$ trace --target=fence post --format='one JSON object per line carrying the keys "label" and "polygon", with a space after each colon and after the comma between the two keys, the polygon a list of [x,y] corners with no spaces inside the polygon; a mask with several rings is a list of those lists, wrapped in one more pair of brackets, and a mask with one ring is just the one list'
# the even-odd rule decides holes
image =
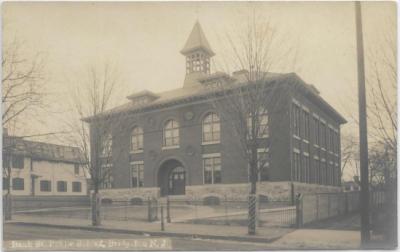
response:
{"label": "fence post", "polygon": [[296,196],[296,228],[301,228],[303,220],[302,221],[303,217],[302,195],[301,194],[298,194],[297,198]]}
{"label": "fence post", "polygon": [[165,230],[164,225],[164,219],[163,206],[161,206],[161,231],[164,231]]}
{"label": "fence post", "polygon": [[148,221],[151,222],[151,204],[152,206],[151,201],[149,196],[148,198],[148,205],[147,203],[148,207]]}
{"label": "fence post", "polygon": [[345,206],[345,211],[344,211],[346,215],[349,211],[348,200],[348,193],[345,192],[344,194],[345,196],[345,204],[344,208]]}
{"label": "fence post", "polygon": [[167,223],[171,223],[170,210],[170,203],[169,196],[167,196]]}
{"label": "fence post", "polygon": [[330,193],[326,194],[328,195],[328,202],[327,207],[328,205],[327,209],[328,207],[328,216],[327,216],[329,219],[330,215],[331,201]]}
{"label": "fence post", "polygon": [[291,202],[292,206],[295,205],[295,200],[294,189],[294,185],[295,184],[291,183]]}
{"label": "fence post", "polygon": [[224,199],[224,203],[225,219],[225,224],[228,225],[229,225],[228,216],[228,212],[227,201],[227,197],[225,194]]}
{"label": "fence post", "polygon": [[319,218],[319,194],[317,194],[316,197],[316,220],[320,219]]}

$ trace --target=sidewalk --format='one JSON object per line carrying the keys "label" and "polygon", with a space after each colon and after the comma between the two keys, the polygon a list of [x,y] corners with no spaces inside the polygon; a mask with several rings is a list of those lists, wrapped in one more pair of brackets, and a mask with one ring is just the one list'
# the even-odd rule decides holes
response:
{"label": "sidewalk", "polygon": [[13,220],[9,223],[17,223],[23,225],[31,225],[73,229],[89,230],[94,231],[123,233],[156,236],[183,237],[210,239],[227,240],[270,243],[293,231],[293,229],[287,228],[257,228],[257,234],[251,236],[247,235],[247,226],[242,226],[209,225],[178,223],[165,223],[165,231],[161,231],[161,226],[160,222],[155,222],[151,223],[147,222],[118,221],[112,220],[103,220],[101,226],[97,227],[91,226],[91,221],[86,219],[58,218],[53,218],[33,216],[14,215]]}
{"label": "sidewalk", "polygon": [[307,249],[333,249],[337,250],[344,249],[356,249],[356,250],[360,249],[360,231],[335,230],[315,229],[299,229],[287,234],[275,241],[271,243],[271,245],[278,248],[287,249],[294,249],[298,250]]}

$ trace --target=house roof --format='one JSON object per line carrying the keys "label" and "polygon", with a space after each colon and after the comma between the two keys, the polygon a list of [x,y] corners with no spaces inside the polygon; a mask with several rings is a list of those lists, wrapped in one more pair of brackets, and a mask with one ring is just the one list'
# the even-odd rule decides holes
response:
{"label": "house roof", "polygon": [[[217,91],[214,89],[208,89],[201,85],[194,85],[192,86],[187,86],[163,92],[157,93],[158,98],[143,104],[134,103],[130,101],[122,105],[106,111],[98,116],[100,117],[114,114],[136,112],[143,112],[159,108],[163,108],[184,102],[189,102],[198,99],[203,99],[208,97],[207,95]],[[340,123],[346,123],[346,120],[318,94],[315,87],[306,83],[294,73],[288,73],[284,74],[276,73],[268,73],[265,78],[266,83],[273,81],[286,81],[289,83],[297,83],[302,87],[301,90],[311,99],[315,102],[323,109],[338,119]],[[246,78],[243,78],[236,76],[237,81],[232,86],[233,88],[242,85],[246,85]],[[88,117],[82,120],[89,122],[94,117]]]}
{"label": "house roof", "polygon": [[3,136],[3,151],[7,153],[24,155],[33,158],[31,159],[63,162],[74,163],[83,163],[83,156],[79,148],[75,147],[54,144],[35,141],[24,140],[23,138],[14,136]]}
{"label": "house roof", "polygon": [[188,38],[184,47],[181,51],[182,54],[186,54],[191,52],[197,49],[202,49],[204,50],[212,56],[215,55],[210,46],[208,40],[207,40],[199,22],[197,20]]}

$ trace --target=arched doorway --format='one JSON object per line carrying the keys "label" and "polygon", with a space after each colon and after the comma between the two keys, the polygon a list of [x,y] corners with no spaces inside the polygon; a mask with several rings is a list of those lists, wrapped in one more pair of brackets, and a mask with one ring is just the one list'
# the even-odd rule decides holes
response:
{"label": "arched doorway", "polygon": [[185,170],[182,164],[178,160],[173,159],[163,162],[161,166],[158,173],[158,183],[160,190],[161,196],[172,195],[185,195],[186,175]]}

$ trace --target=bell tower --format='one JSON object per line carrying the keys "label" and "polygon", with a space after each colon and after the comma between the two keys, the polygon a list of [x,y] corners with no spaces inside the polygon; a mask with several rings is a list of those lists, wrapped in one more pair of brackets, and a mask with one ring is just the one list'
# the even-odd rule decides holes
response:
{"label": "bell tower", "polygon": [[197,20],[194,26],[184,47],[181,52],[186,58],[186,74],[185,78],[184,87],[195,85],[197,83],[197,79],[206,75],[210,74],[210,58],[215,55],[210,46],[198,21]]}

